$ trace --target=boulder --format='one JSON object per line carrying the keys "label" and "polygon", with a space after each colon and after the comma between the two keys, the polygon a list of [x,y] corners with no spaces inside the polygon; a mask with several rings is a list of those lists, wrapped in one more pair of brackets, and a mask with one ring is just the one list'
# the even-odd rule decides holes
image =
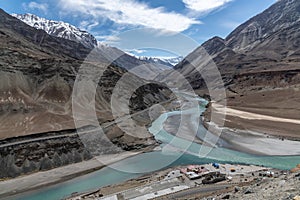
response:
{"label": "boulder", "polygon": [[294,197],[293,200],[300,200],[300,195],[299,197],[298,195]]}

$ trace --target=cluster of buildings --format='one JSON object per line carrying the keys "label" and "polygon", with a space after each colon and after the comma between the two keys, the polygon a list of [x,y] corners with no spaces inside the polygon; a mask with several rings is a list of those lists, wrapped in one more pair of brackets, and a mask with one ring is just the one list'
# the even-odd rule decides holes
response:
{"label": "cluster of buildings", "polygon": [[206,168],[204,166],[194,165],[190,165],[185,168],[180,169],[180,171],[181,173],[186,175],[190,180],[193,180],[198,179],[211,172]]}
{"label": "cluster of buildings", "polygon": [[212,163],[211,165],[190,165],[185,168],[180,169],[180,173],[185,175],[188,179],[192,181],[193,180],[202,179],[202,184],[211,184],[223,181],[227,180],[225,179],[227,178],[230,182],[232,178],[231,176],[227,176],[226,178],[226,173],[225,175],[224,170],[221,174],[220,165],[216,163]]}
{"label": "cluster of buildings", "polygon": [[234,165],[226,164],[210,163],[212,164],[198,165],[190,165],[179,170],[181,174],[185,175],[189,180],[193,180],[202,179],[202,183],[205,184],[220,182],[221,181],[228,180],[229,182],[233,180],[233,177],[238,177],[235,175],[239,175],[243,177],[246,174],[250,174],[254,172],[255,171],[260,171],[261,176],[269,177],[273,177],[274,176],[274,172],[270,171],[265,168],[261,167],[249,166]]}
{"label": "cluster of buildings", "polygon": [[211,186],[206,184],[212,184],[219,183],[219,185],[224,185],[232,184],[243,183],[251,181],[256,177],[273,177],[275,174],[267,168],[256,166],[234,165],[230,164],[226,164],[210,163],[212,164],[196,165],[191,165],[174,169],[171,171],[166,170],[166,171],[156,174],[146,184],[142,183],[138,186],[132,188],[124,189],[125,184],[120,186],[120,191],[113,194],[106,194],[102,193],[101,189],[94,192],[79,195],[68,198],[71,200],[90,199],[88,198],[103,200],[119,200],[130,199],[134,200],[155,199],[163,199],[163,197],[168,197],[169,195],[180,194],[181,191],[183,195],[190,190],[203,187],[203,191]]}

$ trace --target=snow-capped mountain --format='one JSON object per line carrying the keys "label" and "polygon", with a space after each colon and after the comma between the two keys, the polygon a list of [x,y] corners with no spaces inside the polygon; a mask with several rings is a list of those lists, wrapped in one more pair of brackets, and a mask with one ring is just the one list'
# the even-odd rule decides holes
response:
{"label": "snow-capped mountain", "polygon": [[89,48],[93,48],[97,46],[97,41],[95,37],[86,31],[81,30],[78,28],[74,26],[64,22],[45,19],[32,14],[13,14],[11,15],[19,19],[29,25],[37,29],[39,29],[43,30],[49,34],[56,37],[60,37],[66,39],[81,43],[85,46]]}
{"label": "snow-capped mountain", "polygon": [[165,62],[167,62],[171,64],[173,66],[177,65],[177,64],[183,60],[185,58],[182,56],[178,56],[180,57],[176,57],[170,58],[172,57],[166,58],[158,58],[161,60]]}
{"label": "snow-capped mountain", "polygon": [[150,63],[159,64],[171,67],[173,67],[183,60],[183,57],[182,56],[176,57],[151,57],[141,56],[136,58],[140,59],[138,60],[146,61]]}

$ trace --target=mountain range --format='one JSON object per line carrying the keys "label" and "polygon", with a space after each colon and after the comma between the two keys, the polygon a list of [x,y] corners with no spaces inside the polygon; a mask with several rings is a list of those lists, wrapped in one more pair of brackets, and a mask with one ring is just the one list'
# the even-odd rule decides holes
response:
{"label": "mountain range", "polygon": [[88,48],[93,48],[98,46],[98,43],[96,39],[93,35],[74,26],[64,22],[45,19],[32,14],[26,13],[28,14],[13,14],[11,15],[17,18],[29,25],[37,29],[43,30],[50,35],[57,37],[59,37],[77,42],[79,42]]}
{"label": "mountain range", "polygon": [[150,63],[163,65],[171,67],[177,66],[176,65],[183,60],[183,57],[182,56],[174,57],[154,57],[138,56],[140,57],[136,57],[140,60],[146,61]]}
{"label": "mountain range", "polygon": [[[216,77],[208,70],[211,65],[217,66],[219,72],[226,90],[227,98],[227,106],[233,109],[246,111],[251,113],[282,118],[299,119],[299,104],[300,94],[298,91],[300,84],[300,71],[299,67],[300,55],[300,1],[296,0],[280,0],[266,10],[242,24],[238,27],[224,39],[219,37],[214,37],[203,44],[197,49],[191,53],[180,63],[175,68],[181,73],[185,75],[195,89],[201,94],[205,96],[209,96],[207,85],[201,75],[196,69],[200,69],[209,76],[211,82],[216,81]],[[284,123],[277,123],[266,120],[249,120],[240,117],[227,114],[225,125],[231,128],[238,128],[244,130],[250,130],[273,135],[284,135],[288,137],[299,137],[298,132],[300,126],[296,124]],[[210,55],[210,62],[198,62],[199,57],[204,51]],[[198,66],[192,66],[193,62],[198,63]],[[207,114],[207,120],[210,121],[210,114]]]}
{"label": "mountain range", "polygon": [[[12,16],[22,21],[30,26],[40,30],[42,30],[52,36],[74,41],[82,44],[86,47],[92,49],[96,47],[103,48],[107,53],[111,47],[108,45],[103,44],[97,41],[95,37],[91,33],[87,32],[67,23],[60,21],[50,20],[28,13],[24,14],[12,14]],[[147,57],[141,56],[143,57],[133,56],[140,60],[146,62],[150,64],[157,64],[161,66],[165,66],[172,67],[179,63],[184,57],[165,58]]]}
{"label": "mountain range", "polygon": [[[159,73],[163,71],[165,76],[172,77],[179,88],[187,87],[176,79],[177,75],[167,70],[173,63],[166,64],[152,58],[135,58],[114,47],[99,45],[92,35],[66,23],[43,19],[29,14],[12,16],[0,10],[0,118],[0,168],[0,178],[13,177],[41,170],[45,170],[89,159],[98,154],[115,152],[121,149],[131,151],[152,148],[158,144],[150,133],[144,131],[127,134],[113,123],[114,118],[110,100],[117,83],[126,73],[130,78],[125,80],[125,85],[117,85],[119,98],[126,96],[127,92],[139,85],[145,85],[136,90],[128,101],[130,114],[137,114],[134,120],[139,124],[148,125],[151,121],[147,113],[143,112],[154,104],[174,98],[170,90],[154,81],[150,81]],[[218,76],[210,71],[210,66],[216,66],[222,79],[220,83],[225,89],[226,97],[220,97],[210,104],[204,116],[206,126],[213,123],[219,125],[217,121],[211,121],[212,111],[219,111],[213,106],[225,98],[227,102],[227,107],[240,112],[248,112],[250,116],[267,116],[278,119],[299,120],[300,94],[300,71],[299,67],[300,57],[300,0],[280,0],[261,14],[257,15],[241,25],[225,38],[215,37],[204,43],[173,68],[185,77],[198,94],[209,99],[208,83],[203,79],[204,72],[212,83],[219,83]],[[108,146],[96,146],[102,144],[102,139],[90,137],[91,146],[99,150],[88,152],[79,137],[74,123],[72,97],[77,75],[83,65],[88,67],[85,72],[90,75],[102,75],[96,87],[95,104],[96,116],[100,124],[105,125],[105,134],[119,149]],[[300,125],[296,123],[275,122],[264,118],[254,119],[231,114],[227,114],[224,126],[236,130],[254,131],[271,135],[299,138]],[[85,111],[94,102],[85,93],[95,81],[83,76],[81,80],[88,80],[86,87],[74,95],[79,98],[75,103],[81,114],[89,116]],[[83,121],[81,129],[89,129],[96,125],[88,121]],[[126,109],[116,103],[116,109],[126,113]],[[221,85],[216,84],[211,89],[217,89]],[[139,66],[146,66],[143,68],[135,69]],[[14,144],[13,149],[9,144]]]}
{"label": "mountain range", "polygon": [[[6,170],[1,170],[0,177],[13,177],[39,170],[45,170],[89,159],[96,155],[123,150],[129,151],[148,148],[157,144],[152,135],[145,130],[131,133],[139,135],[141,139],[136,140],[134,136],[127,134],[114,124],[106,125],[105,132],[107,136],[116,146],[98,146],[104,143],[109,144],[106,138],[93,138],[91,148],[95,146],[96,150],[91,149],[87,150],[78,136],[73,117],[74,103],[85,120],[80,120],[80,127],[90,129],[95,125],[109,123],[114,119],[110,102],[113,90],[120,79],[125,74],[130,78],[123,81],[118,95],[124,96],[137,85],[142,85],[133,93],[129,103],[129,110],[132,114],[139,112],[142,116],[137,115],[137,123],[146,124],[150,122],[149,116],[141,112],[155,103],[168,100],[171,96],[170,91],[165,87],[139,77],[139,72],[128,72],[128,70],[146,63],[131,56],[114,47],[104,46],[94,49],[88,47],[80,42],[51,35],[44,31],[30,26],[0,9],[0,41],[1,45],[0,52],[0,129],[0,167]],[[96,83],[95,104],[90,108],[95,108],[97,123],[89,121],[89,113],[84,111],[88,109],[92,99],[85,93],[93,89],[92,83],[94,74],[100,78]],[[82,81],[83,89],[73,94],[77,75],[84,73],[78,81]],[[123,111],[121,105],[117,104],[114,108]],[[145,70],[140,73],[149,76],[150,73]],[[41,141],[37,138],[47,138],[46,142]],[[154,68],[153,64],[148,64],[149,69]],[[75,96],[77,98],[76,102],[72,103]],[[132,129],[128,125],[127,130]],[[14,144],[13,148],[8,144]]]}

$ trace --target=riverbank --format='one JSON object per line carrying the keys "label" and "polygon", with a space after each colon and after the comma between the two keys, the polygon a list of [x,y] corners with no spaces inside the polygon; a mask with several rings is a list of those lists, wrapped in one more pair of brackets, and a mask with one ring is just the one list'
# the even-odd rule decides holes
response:
{"label": "riverbank", "polygon": [[19,177],[12,179],[0,181],[0,198],[8,197],[12,197],[14,195],[22,193],[52,185],[64,182],[73,178],[81,176],[98,170],[106,166],[114,163],[118,161],[123,160],[132,156],[139,154],[134,152],[125,152],[120,154],[99,156],[87,161],[82,162],[61,167],[46,171],[34,173],[32,174]]}
{"label": "riverbank", "polygon": [[210,117],[212,110],[216,113],[226,111],[225,126],[231,129],[256,132],[283,139],[299,141],[300,137],[299,131],[300,129],[300,101],[299,103],[300,95],[296,86],[289,88],[265,89],[257,91],[248,90],[241,94],[233,93],[229,91],[227,93],[227,105],[225,109],[216,102],[209,103],[208,109],[204,112],[205,121],[210,121]]}
{"label": "riverbank", "polygon": [[[219,139],[223,140],[222,147],[232,149],[238,151],[259,155],[282,156],[300,155],[300,138],[299,134],[285,132],[285,133],[273,132],[271,131],[276,127],[281,125],[284,127],[296,125],[297,127],[300,123],[300,120],[279,117],[240,110],[234,107],[224,107],[216,103],[210,103],[207,110],[204,113],[204,125],[206,129],[210,128],[211,133],[223,131]],[[220,113],[226,113],[225,124],[223,125],[210,121],[211,112],[215,112],[217,116]]]}
{"label": "riverbank", "polygon": [[179,199],[188,197],[192,197],[191,199],[208,196],[212,193],[217,194],[221,194],[225,191],[230,192],[235,187],[249,186],[267,179],[275,179],[283,175],[288,173],[288,171],[284,171],[250,165],[216,164],[191,165],[183,166],[179,166],[160,171],[121,183],[104,187],[91,191],[79,194],[74,194],[70,197],[65,199],[70,200],[91,199],[100,198],[104,200],[113,199],[132,199],[136,200],[149,199]]}
{"label": "riverbank", "polygon": [[[97,171],[105,167],[115,163],[139,154],[156,151],[156,149],[159,149],[159,143],[155,141],[153,136],[153,138],[150,139],[156,142],[155,143],[141,150],[125,151],[121,153],[115,154],[111,154],[98,156],[93,158],[89,160],[63,166],[45,171],[39,171],[24,175],[14,178],[4,179],[0,180],[0,198],[6,197],[10,199],[15,195],[23,194],[31,191],[35,191],[39,189],[65,182],[72,179]],[[135,113],[130,116],[125,116],[118,121],[126,120],[130,117],[135,118],[139,118],[140,122],[143,117],[143,115],[151,109],[149,108],[142,111]],[[173,110],[174,106],[170,103],[175,100],[174,98],[160,103],[164,106],[169,110]],[[102,128],[107,128],[115,125],[115,122],[111,122],[102,125]],[[120,135],[113,129],[106,134],[111,136],[115,134]],[[157,117],[159,116],[159,111],[155,110],[150,112]],[[147,133],[143,133],[145,138],[152,136],[148,131]],[[137,141],[131,140],[127,142],[131,142],[134,146],[135,143],[139,144],[140,140]],[[144,120],[142,124],[147,126],[151,121]]]}
{"label": "riverbank", "polygon": [[[295,159],[299,159],[292,157],[261,157],[220,148],[212,149],[207,158],[200,158],[197,156],[202,146],[196,143],[190,142],[180,138],[177,138],[163,130],[162,128],[166,119],[165,116],[172,116],[178,114],[178,111],[172,111],[174,112],[164,113],[164,116],[160,117],[154,121],[149,129],[153,128],[156,131],[150,133],[154,134],[156,139],[162,141],[162,151],[152,152],[137,155],[138,154],[125,155],[122,162],[118,163],[118,169],[124,169],[124,171],[110,170],[109,167],[102,169],[103,165],[96,164],[94,168],[90,167],[94,164],[88,165],[91,170],[101,169],[96,172],[86,176],[83,178],[79,177],[81,174],[75,174],[73,167],[62,171],[58,170],[55,174],[63,173],[64,178],[56,178],[57,182],[53,182],[53,178],[51,174],[46,175],[44,179],[50,185],[55,184],[54,189],[52,187],[48,187],[40,182],[32,184],[31,180],[36,181],[40,179],[34,176],[27,179],[27,183],[20,179],[14,180],[12,189],[8,184],[5,188],[11,192],[13,192],[9,194],[20,193],[20,189],[24,189],[28,187],[28,183],[30,183],[36,188],[41,188],[41,191],[34,191],[28,195],[18,199],[28,199],[33,200],[42,198],[47,194],[47,199],[60,199],[74,192],[90,191],[96,187],[100,188],[101,187],[118,183],[141,176],[150,172],[156,171],[166,167],[175,166],[191,163],[196,164],[200,164],[212,162],[223,162],[239,163],[261,165],[282,169],[287,169],[294,165]],[[170,151],[163,144],[171,144],[177,147],[190,147],[187,153],[180,151]],[[190,115],[190,110],[181,112],[182,115]],[[78,176],[73,182],[66,182],[65,181]],[[107,160],[113,162],[111,154]],[[84,174],[92,171],[83,170]],[[66,176],[64,173],[69,173],[70,176]],[[204,133],[207,131],[202,126]],[[64,183],[60,184],[56,184],[63,181]],[[65,190],[61,190],[62,186]],[[135,155],[131,158],[128,157]],[[109,164],[110,162],[105,163]]]}

